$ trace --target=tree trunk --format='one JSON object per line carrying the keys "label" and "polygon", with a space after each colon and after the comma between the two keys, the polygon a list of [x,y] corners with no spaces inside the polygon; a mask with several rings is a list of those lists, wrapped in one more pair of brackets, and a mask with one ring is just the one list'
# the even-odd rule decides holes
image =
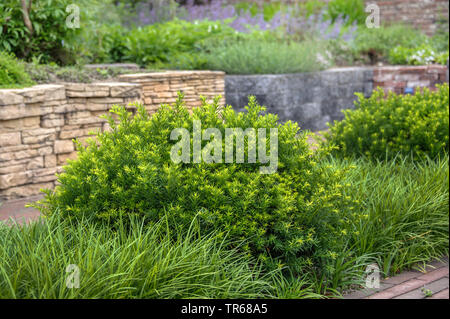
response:
{"label": "tree trunk", "polygon": [[33,28],[32,23],[29,16],[31,8],[32,2],[32,0],[29,0],[28,6],[26,0],[21,0],[22,12],[24,23],[30,33],[30,35],[32,35],[34,31]]}

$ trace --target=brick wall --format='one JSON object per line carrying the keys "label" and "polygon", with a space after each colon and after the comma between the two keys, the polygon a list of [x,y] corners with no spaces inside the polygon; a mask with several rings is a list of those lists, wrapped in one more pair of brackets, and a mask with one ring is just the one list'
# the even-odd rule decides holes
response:
{"label": "brick wall", "polygon": [[[381,21],[383,25],[402,22],[412,25],[425,32],[426,34],[431,35],[435,33],[440,21],[445,21],[448,25],[449,17],[449,0],[365,0],[366,5],[373,3],[375,3],[380,7]],[[291,4],[306,2],[306,0],[283,0],[280,2]],[[270,2],[270,0],[247,0],[250,2],[259,3],[261,4]],[[241,0],[227,0],[226,3],[235,3],[242,2]],[[318,2],[328,3],[331,0],[318,0]]]}
{"label": "brick wall", "polygon": [[381,87],[386,91],[384,92],[392,91],[398,94],[404,93],[406,87],[414,89],[418,87],[427,87],[434,90],[436,84],[447,82],[447,76],[448,70],[447,66],[437,65],[430,65],[428,66],[395,66],[377,67],[374,69],[373,84],[374,88]]}
{"label": "brick wall", "polygon": [[204,96],[209,100],[218,95],[222,96],[220,103],[224,105],[225,76],[225,72],[203,71],[172,71],[170,72],[159,72],[153,73],[129,74],[123,75],[118,78],[122,81],[142,84],[143,102],[146,108],[149,113],[154,113],[161,104],[169,104],[174,103],[177,97],[177,92],[180,91],[184,93],[184,101],[188,107],[200,106],[201,102],[199,97]]}
{"label": "brick wall", "polygon": [[366,0],[366,4],[375,3],[380,7],[380,21],[382,25],[403,22],[412,25],[429,35],[434,34],[438,27],[440,22],[446,21],[447,25],[449,20],[449,0],[388,0]]}

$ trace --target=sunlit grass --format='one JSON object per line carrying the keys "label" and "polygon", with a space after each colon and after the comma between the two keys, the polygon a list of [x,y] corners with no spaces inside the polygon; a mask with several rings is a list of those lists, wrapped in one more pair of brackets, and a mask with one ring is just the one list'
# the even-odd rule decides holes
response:
{"label": "sunlit grass", "polygon": [[[375,162],[366,159],[348,160],[331,159],[330,163],[337,168],[350,167],[343,183],[352,185],[348,189],[348,195],[362,203],[359,208],[368,218],[353,222],[350,239],[347,247],[343,251],[342,256],[350,255],[345,259],[348,265],[342,264],[340,268],[344,273],[353,267],[362,270],[367,263],[376,262],[385,276],[391,276],[418,263],[428,263],[431,259],[449,255],[449,164],[448,155],[435,161],[427,160],[415,162],[405,158],[398,157],[391,161]],[[336,271],[330,287],[335,288],[346,286],[340,272]],[[366,261],[358,267],[356,261],[362,258]],[[352,284],[350,279],[346,284]]]}
{"label": "sunlit grass", "polygon": [[[252,260],[235,251],[223,249],[226,243],[217,241],[213,235],[199,238],[194,227],[185,235],[169,233],[163,221],[155,225],[147,227],[137,221],[132,221],[130,230],[123,228],[113,230],[107,227],[84,223],[73,225],[53,219],[23,227],[19,226],[14,227],[0,226],[0,296],[4,298],[251,298],[263,295],[269,295],[270,285],[262,276],[258,266],[252,266]],[[80,268],[80,289],[67,289],[66,284],[66,267],[72,263]]]}

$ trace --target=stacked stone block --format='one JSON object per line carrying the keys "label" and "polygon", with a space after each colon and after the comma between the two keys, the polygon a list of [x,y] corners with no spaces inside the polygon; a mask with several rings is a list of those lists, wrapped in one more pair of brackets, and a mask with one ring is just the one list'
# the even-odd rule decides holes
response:
{"label": "stacked stone block", "polygon": [[[103,131],[109,128],[108,123],[100,116],[106,113],[115,104],[127,106],[128,110],[135,112],[135,106],[128,103],[137,101],[144,104],[150,113],[154,113],[162,103],[175,103],[178,91],[184,92],[186,105],[191,108],[200,105],[200,94],[209,100],[218,95],[224,96],[224,73],[205,71],[176,71],[129,75],[121,77],[129,82],[116,82],[84,84],[72,83],[61,85],[39,85],[23,89],[0,89],[0,200],[29,196],[39,194],[42,188],[54,188],[57,178],[56,173],[62,171],[62,166],[70,159],[76,159],[76,154],[74,139],[84,142],[91,137],[89,133]],[[219,103],[224,104],[224,97]]]}
{"label": "stacked stone block", "polygon": [[[126,105],[131,102],[140,100],[141,90],[139,85],[130,83],[95,83],[91,84],[40,85],[29,88],[19,89],[0,90],[0,199],[8,199],[38,194],[41,188],[53,188],[57,178],[55,174],[59,172],[68,159],[73,159],[77,156],[73,139],[77,138],[82,141],[90,137],[88,132],[102,131],[107,129],[107,122],[98,116],[105,113],[114,104]],[[133,105],[128,107],[133,110]]]}
{"label": "stacked stone block", "polygon": [[216,96],[221,95],[220,105],[224,105],[225,101],[224,97],[225,81],[225,76],[224,72],[205,71],[171,71],[169,72],[159,72],[151,73],[129,74],[123,75],[118,78],[122,81],[136,83],[142,85],[143,101],[146,108],[150,114],[155,112],[161,104],[171,104],[175,102],[177,98],[177,92],[183,92],[186,106],[190,108],[199,106],[201,103],[200,96],[205,96],[209,102]]}

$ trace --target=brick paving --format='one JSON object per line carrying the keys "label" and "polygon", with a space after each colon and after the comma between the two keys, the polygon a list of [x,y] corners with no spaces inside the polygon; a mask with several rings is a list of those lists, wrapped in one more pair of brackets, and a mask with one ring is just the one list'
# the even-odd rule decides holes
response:
{"label": "brick paving", "polygon": [[35,196],[22,199],[12,200],[4,202],[0,202],[0,222],[8,222],[11,218],[21,224],[31,221],[37,220],[40,214],[38,210],[29,207],[25,207],[25,205],[36,201],[42,198],[42,195]]}
{"label": "brick paving", "polygon": [[[449,299],[449,259],[446,257],[441,260],[429,263],[424,269],[416,269],[404,272],[398,275],[380,281],[380,288],[368,288],[352,292],[348,294],[344,295],[344,299]],[[37,220],[39,216],[39,211],[33,208],[26,208],[25,205],[43,197],[41,195],[28,198],[0,203],[0,222],[8,221],[11,218],[22,224],[30,221]],[[426,292],[431,293],[431,296],[426,296]]]}
{"label": "brick paving", "polygon": [[344,299],[449,299],[449,259],[446,257],[441,260],[429,263],[424,269],[417,269],[404,272],[396,276],[384,279],[380,281],[380,288],[367,288],[344,295]]}

